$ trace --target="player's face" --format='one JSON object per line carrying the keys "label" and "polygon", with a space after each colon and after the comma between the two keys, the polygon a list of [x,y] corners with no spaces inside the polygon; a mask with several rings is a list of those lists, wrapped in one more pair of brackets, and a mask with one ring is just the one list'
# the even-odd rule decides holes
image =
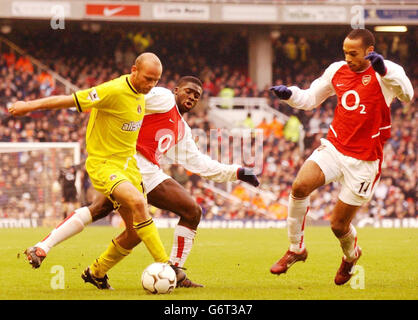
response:
{"label": "player's face", "polygon": [[132,84],[139,93],[147,94],[152,88],[156,86],[161,77],[162,71],[162,67],[155,64],[151,64],[145,63],[138,69],[134,64],[131,71],[132,76],[131,78]]}
{"label": "player's face", "polygon": [[346,62],[349,68],[354,72],[360,72],[366,69],[370,64],[369,60],[364,59],[369,53],[373,51],[374,48],[372,46],[365,48],[361,39],[353,39],[345,38],[343,45],[343,50]]}
{"label": "player's face", "polygon": [[190,82],[186,82],[180,86],[175,88],[174,91],[175,96],[177,105],[181,114],[188,112],[194,108],[199,100],[201,96],[202,92],[202,88],[198,85],[194,83]]}

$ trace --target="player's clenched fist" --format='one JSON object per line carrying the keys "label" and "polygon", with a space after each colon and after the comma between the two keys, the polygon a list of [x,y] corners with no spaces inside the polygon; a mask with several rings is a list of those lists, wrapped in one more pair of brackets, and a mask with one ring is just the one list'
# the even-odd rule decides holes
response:
{"label": "player's clenched fist", "polygon": [[386,73],[386,67],[384,63],[384,59],[383,56],[375,52],[372,52],[366,56],[365,59],[371,60],[370,61],[374,70],[380,74],[382,76],[384,76]]}
{"label": "player's clenched fist", "polygon": [[277,86],[273,86],[269,89],[274,92],[277,97],[284,100],[288,100],[292,94],[292,91],[285,86],[283,85],[279,85]]}
{"label": "player's clenched fist", "polygon": [[9,113],[13,115],[14,116],[20,116],[24,115],[30,111],[29,104],[26,102],[22,101],[18,101],[8,108]]}
{"label": "player's clenched fist", "polygon": [[247,168],[239,168],[237,172],[237,178],[242,181],[246,182],[256,187],[260,184],[256,176],[251,169]]}

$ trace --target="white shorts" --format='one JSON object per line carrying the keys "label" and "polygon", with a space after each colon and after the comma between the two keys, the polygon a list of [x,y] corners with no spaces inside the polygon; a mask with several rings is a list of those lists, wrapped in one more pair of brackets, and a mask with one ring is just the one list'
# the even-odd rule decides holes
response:
{"label": "white shorts", "polygon": [[370,200],[378,183],[380,176],[380,168],[379,164],[380,160],[370,161],[360,160],[344,155],[335,148],[331,142],[326,139],[321,139],[321,146],[317,148],[307,160],[311,160],[318,164],[325,176],[325,184],[332,182],[340,182],[342,185],[341,191],[338,198],[345,203],[355,206],[360,206]]}
{"label": "white shorts", "polygon": [[140,154],[138,152],[135,157],[142,176],[142,180],[144,185],[145,193],[147,194],[153,190],[157,186],[162,182],[167,179],[171,178],[169,175],[165,174],[161,168],[148,160]]}

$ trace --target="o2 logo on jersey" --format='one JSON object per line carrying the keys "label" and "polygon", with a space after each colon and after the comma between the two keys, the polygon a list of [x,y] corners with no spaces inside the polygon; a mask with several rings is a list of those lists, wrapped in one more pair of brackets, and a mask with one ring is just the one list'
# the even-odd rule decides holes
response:
{"label": "o2 logo on jersey", "polygon": [[[349,111],[353,111],[357,109],[359,107],[361,108],[360,113],[361,114],[366,114],[365,108],[366,110],[366,108],[364,104],[360,104],[360,97],[358,93],[354,90],[348,90],[342,95],[341,99],[341,103],[344,108]],[[347,100],[350,100],[350,105],[348,104]],[[354,97],[354,102],[353,100]]]}
{"label": "o2 logo on jersey", "polygon": [[157,149],[159,153],[164,154],[175,142],[175,135],[173,131],[169,129],[166,128],[158,130],[155,136],[155,141],[157,141]]}
{"label": "o2 logo on jersey", "polygon": [[173,136],[170,134],[164,134],[158,141],[158,150],[162,153],[166,152],[170,147],[173,140]]}

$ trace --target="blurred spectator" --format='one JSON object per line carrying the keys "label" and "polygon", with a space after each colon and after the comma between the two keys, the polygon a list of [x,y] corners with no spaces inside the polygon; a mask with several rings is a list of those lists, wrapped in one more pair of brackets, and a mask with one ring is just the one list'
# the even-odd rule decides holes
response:
{"label": "blurred spectator", "polygon": [[284,132],[284,137],[288,140],[294,142],[298,142],[299,140],[300,132],[301,128],[301,124],[299,120],[296,116],[292,115],[288,120],[285,125]]}
{"label": "blurred spectator", "polygon": [[222,98],[221,107],[225,109],[231,109],[233,106],[233,99],[235,95],[235,93],[233,89],[226,86],[225,86],[220,90],[219,95],[219,97]]}
{"label": "blurred spectator", "polygon": [[288,37],[286,42],[283,47],[286,58],[291,61],[296,61],[296,60],[298,56],[298,47],[295,41],[294,37],[290,36],[291,37]]}
{"label": "blurred spectator", "polygon": [[298,42],[299,56],[299,61],[303,63],[303,64],[307,62],[308,60],[309,55],[310,51],[310,46],[306,39],[307,38],[301,37]]}
{"label": "blurred spectator", "polygon": [[252,198],[251,203],[258,208],[258,209],[263,210],[267,209],[267,206],[263,198],[260,194],[261,193],[256,193],[256,195]]}
{"label": "blurred spectator", "polygon": [[[50,96],[54,90],[55,88],[55,82],[53,78],[48,72],[44,71],[42,71],[39,75],[37,79],[40,84],[40,89],[44,91],[45,92],[45,96]],[[90,85],[93,86],[94,86],[94,84]]]}
{"label": "blurred spectator", "polygon": [[282,138],[284,134],[283,131],[284,127],[283,123],[279,121],[276,115],[274,115],[272,121],[268,124],[270,134],[271,134],[276,138]]}
{"label": "blurred spectator", "polygon": [[287,218],[287,207],[277,202],[273,202],[268,206],[267,211],[273,215],[278,220],[286,220]]}
{"label": "blurred spectator", "polygon": [[32,74],[34,70],[33,65],[28,56],[20,56],[15,65],[15,68],[20,71],[25,72]]}
{"label": "blurred spectator", "polygon": [[64,210],[63,214],[64,220],[67,216],[67,215],[79,207],[78,195],[76,187],[76,180],[77,172],[80,168],[80,165],[72,165],[72,161],[70,157],[66,157],[64,161],[64,167],[59,169],[59,173],[58,180],[61,184],[63,208]]}
{"label": "blurred spectator", "polygon": [[242,123],[243,127],[249,129],[254,129],[255,127],[255,125],[251,115],[251,113],[247,113],[247,115],[243,122]]}
{"label": "blurred spectator", "polygon": [[250,197],[249,193],[246,188],[244,188],[241,184],[237,184],[234,188],[231,194],[244,202],[249,202],[251,198]]}
{"label": "blurred spectator", "polygon": [[3,58],[6,63],[6,65],[7,67],[14,66],[16,59],[16,57],[14,53],[10,48],[9,50],[5,50],[2,55],[2,60]]}
{"label": "blurred spectator", "polygon": [[266,118],[264,117],[260,123],[256,126],[256,129],[260,129],[263,130],[263,134],[264,138],[267,138],[270,134],[270,124],[268,124]]}

